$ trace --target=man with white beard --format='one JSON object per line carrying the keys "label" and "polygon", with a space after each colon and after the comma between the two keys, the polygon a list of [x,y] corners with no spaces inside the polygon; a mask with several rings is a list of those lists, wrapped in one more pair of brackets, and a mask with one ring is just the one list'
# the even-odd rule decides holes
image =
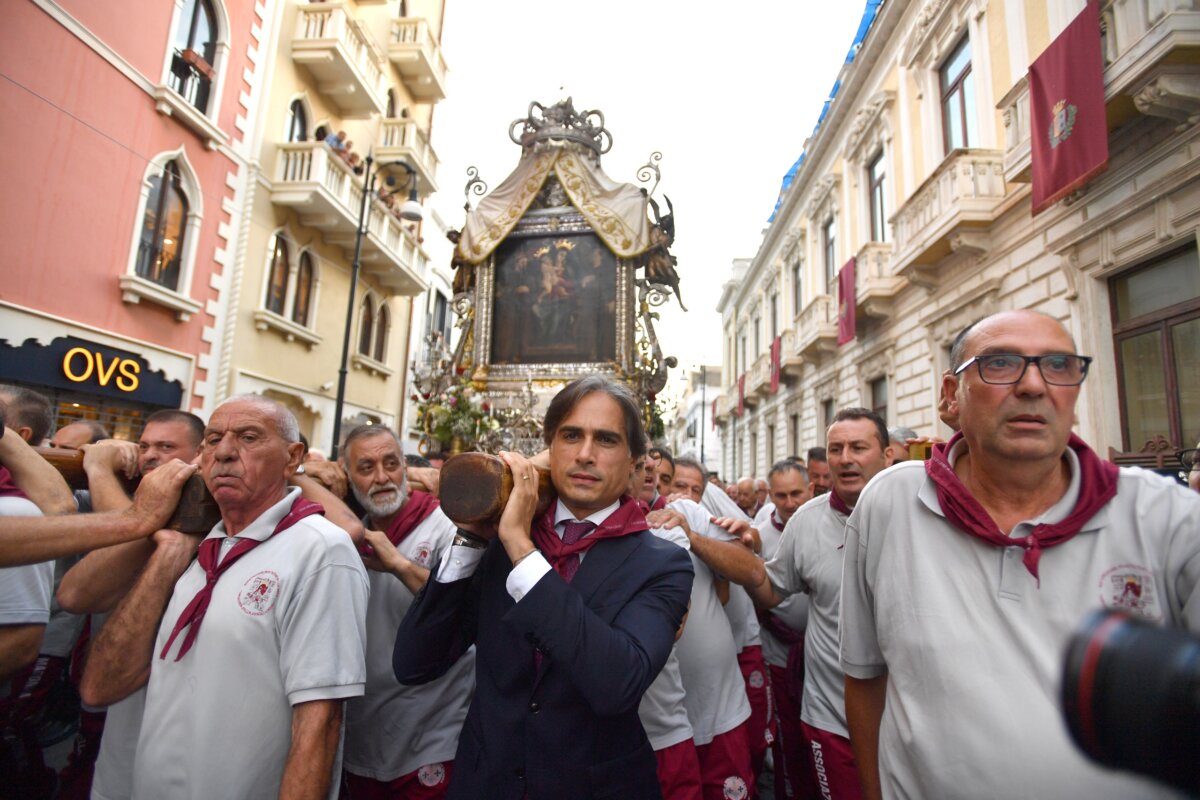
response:
{"label": "man with white beard", "polygon": [[367,513],[368,526],[363,560],[369,571],[370,598],[367,610],[367,681],[364,695],[348,702],[344,765],[349,796],[395,800],[436,800],[446,795],[459,735],[474,690],[474,649],[469,650],[444,676],[422,686],[402,686],[396,680],[391,662],[397,630],[414,597],[428,579],[431,569],[452,546],[457,527],[445,516],[434,496],[408,488],[404,455],[394,432],[382,426],[362,425],[348,433],[341,451],[351,490]]}

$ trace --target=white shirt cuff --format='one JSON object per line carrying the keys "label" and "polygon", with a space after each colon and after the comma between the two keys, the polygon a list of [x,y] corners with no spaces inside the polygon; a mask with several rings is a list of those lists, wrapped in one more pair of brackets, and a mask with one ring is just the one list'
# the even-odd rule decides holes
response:
{"label": "white shirt cuff", "polygon": [[475,548],[462,545],[453,545],[441,563],[436,578],[436,582],[449,583],[473,575],[486,550],[482,548]]}
{"label": "white shirt cuff", "polygon": [[506,581],[506,589],[515,601],[519,602],[552,567],[539,551],[535,551],[520,561],[518,565],[512,569]]}

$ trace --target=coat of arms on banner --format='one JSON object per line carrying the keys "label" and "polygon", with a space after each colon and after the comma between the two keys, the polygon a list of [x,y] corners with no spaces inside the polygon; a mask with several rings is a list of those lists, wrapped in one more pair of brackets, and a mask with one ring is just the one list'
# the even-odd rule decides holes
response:
{"label": "coat of arms on banner", "polygon": [[1076,106],[1068,103],[1064,100],[1059,100],[1054,106],[1048,137],[1051,147],[1055,148],[1070,136],[1074,127],[1077,110]]}

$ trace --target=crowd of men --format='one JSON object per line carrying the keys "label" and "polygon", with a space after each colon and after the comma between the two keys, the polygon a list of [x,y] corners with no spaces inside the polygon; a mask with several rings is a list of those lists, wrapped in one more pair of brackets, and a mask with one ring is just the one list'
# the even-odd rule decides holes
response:
{"label": "crowd of men", "polygon": [[[74,422],[52,432],[50,403],[30,389],[0,385],[0,774],[0,798],[592,798],[740,799],[763,796],[760,776],[772,773],[774,798],[1172,797],[1171,791],[1145,778],[1106,770],[1084,759],[1069,740],[1056,703],[1063,648],[1085,613],[1100,607],[1200,633],[1200,494],[1148,471],[1105,463],[1073,432],[1076,402],[1090,363],[1056,320],[1031,312],[1007,312],[981,320],[958,337],[942,387],[942,419],[958,432],[947,442],[932,444],[860,407],[837,411],[820,446],[774,464],[764,478],[742,477],[725,485],[699,462],[652,445],[631,391],[602,376],[574,380],[552,399],[544,417],[545,451],[533,458],[502,453],[513,486],[498,520],[450,520],[437,499],[440,466],[406,456],[396,434],[380,425],[353,428],[332,463],[306,449],[293,414],[273,400],[247,394],[221,402],[207,422],[180,410],[148,416],[137,443],[112,440],[96,422]],[[166,527],[185,483],[198,472],[221,514],[211,531],[189,534]],[[87,489],[73,491],[31,444],[81,449]],[[46,741],[75,733],[75,748],[61,773],[42,761]],[[554,496],[538,496],[546,473]]]}

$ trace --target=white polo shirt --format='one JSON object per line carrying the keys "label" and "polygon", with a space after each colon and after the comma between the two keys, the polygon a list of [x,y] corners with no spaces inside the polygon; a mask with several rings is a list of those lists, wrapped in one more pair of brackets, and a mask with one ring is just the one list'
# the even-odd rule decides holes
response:
{"label": "white polo shirt", "polygon": [[[737,652],[740,653],[747,647],[763,645],[759,623],[753,602],[744,588],[731,583],[729,589],[729,601],[723,606],[729,621]],[[711,483],[707,483],[702,496],[701,505],[716,517],[748,518],[740,508],[721,490]]]}
{"label": "white polo shirt", "polygon": [[[995,797],[1134,798],[1176,796],[1151,782],[1101,769],[1086,760],[1070,741],[1059,709],[1060,678],[1066,643],[1086,613],[1100,607],[1123,608],[1153,621],[1200,630],[1200,496],[1146,470],[1121,469],[1117,495],[1069,541],[1041,552],[1040,587],[1023,565],[1021,548],[997,548],[958,530],[945,519],[922,462],[905,462],[881,473],[867,486],[847,524],[842,600],[841,661],[846,674],[861,678],[889,675],[878,748],[884,797]],[[1079,491],[1078,460],[1067,450],[1072,477],[1066,496],[1037,519],[1017,525],[1014,535],[1026,536],[1034,523],[1061,521],[1072,509]]]}
{"label": "white polo shirt", "polygon": [[127,697],[107,707],[99,752],[95,765],[92,783],[91,800],[128,800],[132,797],[134,763],[145,705],[146,687],[142,687]]}
{"label": "white polo shirt", "polygon": [[838,629],[839,601],[846,516],[831,507],[828,493],[811,500],[795,512],[785,527],[775,557],[766,564],[767,575],[778,593],[790,596],[801,593],[810,597],[804,652],[805,670],[801,719],[810,726],[847,737],[844,697],[844,677],[839,664]]}
{"label": "white polo shirt", "polygon": [[[714,587],[714,572],[692,552],[695,573],[691,595],[691,604],[684,632],[675,646],[685,693],[684,701],[696,745],[708,745],[715,736],[732,730],[749,718],[751,710],[737,659],[737,651],[730,626]],[[684,514],[692,531],[699,535],[722,540],[731,539],[724,530],[710,523],[707,510],[689,500],[677,500],[667,506]]]}
{"label": "white polo shirt", "polygon": [[[657,751],[693,738],[693,730],[688,718],[685,703],[685,691],[674,645],[666,663],[644,694],[639,706],[639,716],[652,748]],[[690,551],[690,542],[681,528],[667,529],[651,529],[652,534]]]}
{"label": "white polo shirt", "polygon": [[[789,596],[777,606],[767,612],[777,618],[791,629],[801,634],[805,633],[808,619],[809,603],[808,594],[798,593]],[[763,508],[772,510],[765,516],[762,511],[756,518],[755,526],[759,533],[762,544],[762,559],[769,561],[776,556],[783,532],[775,528],[771,521],[774,510],[773,503]],[[764,660],[770,665],[780,668],[786,668],[790,647],[773,634],[768,627],[763,626],[761,632]]]}
{"label": "white polo shirt", "polygon": [[[370,598],[367,610],[367,637],[366,644],[367,676],[365,694],[347,702],[344,766],[348,772],[380,781],[391,781],[425,766],[453,760],[458,739],[474,690],[475,649],[471,647],[442,677],[420,686],[401,686],[396,680],[392,661],[398,626],[415,598],[399,578],[389,573],[369,571]],[[432,571],[450,550],[457,529],[438,507],[404,538],[396,549],[409,560]]]}
{"label": "white polo shirt", "polygon": [[[0,626],[46,625],[49,619],[55,570],[55,561],[49,561],[36,564],[12,567],[0,568]],[[0,497],[0,516],[42,516],[40,509],[32,502],[23,497]],[[2,681],[0,687],[5,697],[9,691],[9,681]]]}
{"label": "white polo shirt", "polygon": [[[159,629],[153,652],[144,716],[134,766],[134,798],[256,799],[277,796],[291,740],[292,706],[304,702],[361,696],[365,682],[365,618],[368,601],[368,580],[360,557],[345,531],[318,515],[304,518],[243,556],[219,578],[194,646],[180,661],[174,661],[186,634],[179,634],[165,660],[158,657],[181,613],[205,583],[204,569],[195,560],[178,580]],[[234,538],[265,539],[290,509],[300,489],[289,488],[285,497]],[[341,764],[336,762],[330,795],[336,797]],[[222,522],[207,537],[227,540]],[[223,543],[222,558],[230,551]]]}

